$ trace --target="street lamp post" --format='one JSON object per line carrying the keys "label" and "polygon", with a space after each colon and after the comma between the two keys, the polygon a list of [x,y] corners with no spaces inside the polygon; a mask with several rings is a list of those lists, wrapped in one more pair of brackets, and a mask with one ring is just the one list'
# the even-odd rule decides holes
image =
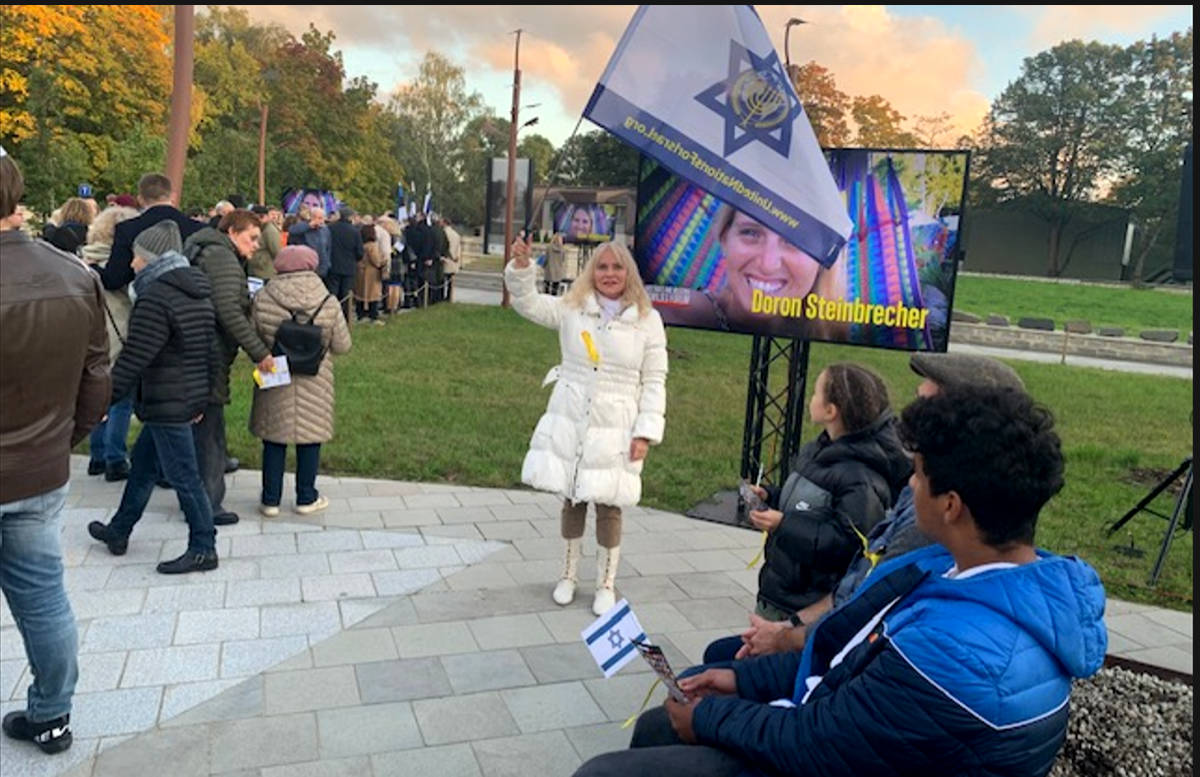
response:
{"label": "street lamp post", "polygon": [[[511,258],[513,235],[513,223],[516,163],[516,152],[518,125],[520,86],[519,47],[522,28],[515,31],[516,39],[514,58],[514,74],[508,156],[505,207],[505,233],[504,264],[506,268]],[[502,294],[501,307],[508,307],[510,303],[510,295],[502,274]]]}

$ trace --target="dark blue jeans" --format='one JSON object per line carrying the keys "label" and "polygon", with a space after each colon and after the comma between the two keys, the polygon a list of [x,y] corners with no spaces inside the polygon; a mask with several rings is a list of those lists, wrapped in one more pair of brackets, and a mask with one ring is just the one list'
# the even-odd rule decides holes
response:
{"label": "dark blue jeans", "polygon": [[155,487],[159,469],[174,488],[189,527],[188,551],[192,553],[215,554],[215,528],[210,504],[198,468],[191,424],[171,424],[145,423],[132,451],[131,471],[117,511],[110,523],[111,529],[123,536],[128,536],[141,518]]}
{"label": "dark blue jeans", "polygon": [[703,664],[724,664],[733,662],[737,653],[744,644],[740,636],[732,636],[715,640],[706,647],[703,657]]}
{"label": "dark blue jeans", "polygon": [[109,406],[107,420],[96,425],[91,433],[89,443],[89,454],[92,462],[111,464],[124,463],[127,457],[127,438],[133,407],[132,397],[127,397]]}
{"label": "dark blue jeans", "polygon": [[[261,503],[268,506],[279,506],[282,498],[282,488],[286,457],[287,445],[264,440],[263,445],[262,492]],[[296,505],[308,505],[316,501],[318,497],[315,482],[319,465],[321,444],[297,444]]]}

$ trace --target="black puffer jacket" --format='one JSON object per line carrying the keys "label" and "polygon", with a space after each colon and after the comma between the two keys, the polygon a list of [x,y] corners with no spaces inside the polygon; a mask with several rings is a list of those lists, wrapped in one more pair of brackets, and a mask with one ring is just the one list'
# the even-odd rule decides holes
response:
{"label": "black puffer jacket", "polygon": [[[183,255],[169,253],[159,260],[165,270],[145,284],[134,284],[139,293],[131,313],[127,340],[112,370],[113,402],[134,392],[136,414],[144,422],[169,423],[187,423],[204,411],[209,396],[213,338],[217,335],[209,281],[202,271],[189,266]],[[160,269],[152,265],[142,273]]]}
{"label": "black puffer jacket", "polygon": [[824,432],[814,441],[804,446],[792,461],[792,471],[782,488],[768,488],[770,506],[784,513],[780,526],[769,535],[765,551],[765,560],[759,576],[759,599],[789,612],[804,608],[831,592],[862,543],[855,528],[865,536],[882,520],[911,473],[911,464],[898,438],[893,414],[888,409],[871,427],[833,440]]}

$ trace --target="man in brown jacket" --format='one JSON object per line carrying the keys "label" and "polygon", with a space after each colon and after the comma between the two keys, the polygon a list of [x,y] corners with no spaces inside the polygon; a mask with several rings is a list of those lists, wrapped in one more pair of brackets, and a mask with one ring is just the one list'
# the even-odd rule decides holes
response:
{"label": "man in brown jacket", "polygon": [[24,185],[16,163],[0,149],[0,502],[0,584],[22,636],[33,679],[27,694],[26,709],[4,715],[2,729],[9,737],[33,742],[46,753],[61,752],[72,745],[69,717],[78,672],[76,623],[64,588],[59,519],[68,489],[70,451],[102,417],[109,403],[108,344],[100,283],[79,260],[30,238],[20,230],[22,216],[16,211]]}

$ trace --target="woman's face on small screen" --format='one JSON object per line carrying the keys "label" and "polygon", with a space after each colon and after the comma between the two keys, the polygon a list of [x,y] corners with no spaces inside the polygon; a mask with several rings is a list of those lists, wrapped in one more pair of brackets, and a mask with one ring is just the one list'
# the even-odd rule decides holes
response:
{"label": "woman's face on small screen", "polygon": [[753,218],[737,212],[720,240],[726,265],[727,279],[727,303],[733,308],[728,312],[745,313],[750,312],[753,293],[756,289],[769,297],[802,297],[811,292],[820,268],[819,263],[809,255]]}
{"label": "woman's face on small screen", "polygon": [[319,194],[315,192],[309,192],[304,195],[301,205],[310,209],[324,206],[323,200]]}
{"label": "woman's face on small screen", "polygon": [[571,224],[571,234],[577,236],[585,236],[590,235],[593,231],[591,214],[585,209],[576,209],[572,217]]}

